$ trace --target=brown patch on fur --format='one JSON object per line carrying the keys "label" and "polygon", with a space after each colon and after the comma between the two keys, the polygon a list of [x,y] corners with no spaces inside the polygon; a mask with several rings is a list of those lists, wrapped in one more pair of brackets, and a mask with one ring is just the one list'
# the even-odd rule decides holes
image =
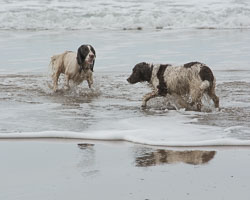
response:
{"label": "brown patch on fur", "polygon": [[202,81],[206,81],[205,80],[209,81],[210,85],[209,89],[210,88],[213,86],[214,77],[212,72],[210,68],[204,65],[205,66],[202,66],[200,71],[199,74],[201,78]]}
{"label": "brown patch on fur", "polygon": [[139,82],[145,81],[150,82],[152,74],[152,67],[147,63],[143,62],[138,64],[133,68],[133,71],[129,78],[128,77],[127,81],[132,84]]}
{"label": "brown patch on fur", "polygon": [[142,80],[145,81],[150,82],[152,74],[152,66],[151,68],[149,64],[144,65],[146,64],[144,62],[143,71],[144,72],[142,76]]}
{"label": "brown patch on fur", "polygon": [[160,65],[160,67],[157,73],[157,77],[159,81],[159,85],[157,86],[158,90],[158,94],[162,96],[164,96],[168,93],[167,84],[164,79],[164,74],[166,69],[169,65],[167,64],[165,65]]}
{"label": "brown patch on fur", "polygon": [[199,62],[192,62],[184,64],[184,68],[190,68],[194,65],[198,64],[202,64]]}

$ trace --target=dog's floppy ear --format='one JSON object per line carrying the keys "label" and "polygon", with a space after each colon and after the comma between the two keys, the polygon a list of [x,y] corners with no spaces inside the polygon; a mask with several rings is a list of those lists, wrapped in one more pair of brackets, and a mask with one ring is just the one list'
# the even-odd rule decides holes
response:
{"label": "dog's floppy ear", "polygon": [[96,58],[96,54],[95,50],[92,45],[89,45],[92,52],[93,52],[95,56]]}
{"label": "dog's floppy ear", "polygon": [[84,49],[83,45],[79,47],[77,53],[77,61],[81,68],[83,68],[86,55],[84,58],[83,49],[84,51],[83,47]]}
{"label": "dog's floppy ear", "polygon": [[95,64],[95,60],[93,60],[93,64],[91,65],[90,66],[91,71],[93,72],[94,64]]}
{"label": "dog's floppy ear", "polygon": [[[88,45],[90,46],[90,50],[94,53],[96,59],[96,54],[95,50],[92,45]],[[93,71],[94,66],[95,62],[95,58],[93,61],[93,65],[92,63],[90,70],[91,68],[92,73]]]}

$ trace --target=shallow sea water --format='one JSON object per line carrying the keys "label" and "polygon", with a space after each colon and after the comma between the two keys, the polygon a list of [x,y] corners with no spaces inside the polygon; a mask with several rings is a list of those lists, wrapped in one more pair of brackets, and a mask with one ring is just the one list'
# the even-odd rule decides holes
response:
{"label": "shallow sea water", "polygon": [[[232,145],[250,145],[250,95],[250,66],[249,55],[250,51],[249,42],[249,30],[160,30],[154,31],[64,31],[60,33],[51,31],[18,31],[0,31],[1,52],[0,59],[0,137],[6,138],[19,137],[37,138],[41,137],[78,138],[108,140],[122,140],[153,145],[181,146]],[[157,63],[169,63],[180,64],[193,61],[199,61],[207,64],[213,71],[217,81],[216,93],[220,98],[221,111],[216,111],[211,102],[204,97],[204,112],[199,112],[180,110],[172,110],[173,106],[168,105],[169,98],[157,98],[149,102],[148,110],[140,110],[141,99],[144,94],[151,91],[147,83],[139,83],[135,85],[128,84],[126,80],[135,64],[143,61]],[[76,50],[82,43],[90,43],[96,48],[97,56],[94,71],[94,86],[93,90],[88,89],[86,82],[68,91],[61,89],[55,94],[47,85],[52,83],[49,74],[49,66],[50,56],[68,50]],[[59,87],[63,88],[63,76]]]}

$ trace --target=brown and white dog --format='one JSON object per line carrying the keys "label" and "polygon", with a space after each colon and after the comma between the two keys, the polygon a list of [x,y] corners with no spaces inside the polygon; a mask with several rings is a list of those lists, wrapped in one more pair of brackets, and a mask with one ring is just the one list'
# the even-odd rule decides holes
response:
{"label": "brown and white dog", "polygon": [[191,98],[191,102],[188,103],[192,106],[196,105],[198,111],[201,111],[202,102],[201,101],[203,94],[206,93],[210,96],[214,103],[216,108],[219,108],[219,99],[215,93],[215,78],[210,68],[204,64],[199,62],[192,62],[179,66],[174,66],[170,64],[151,64],[143,62],[138,64],[133,68],[133,72],[127,80],[127,81],[132,84],[145,81],[149,82],[153,87],[153,92],[146,94],[143,98],[142,107],[146,107],[146,104],[148,100],[157,96],[165,96],[168,94],[173,95],[177,97],[181,97],[187,95]]}
{"label": "brown and white dog", "polygon": [[56,93],[58,86],[58,80],[61,73],[65,75],[65,89],[69,89],[69,80],[73,80],[74,83],[79,84],[83,82],[85,80],[87,80],[90,89],[93,83],[93,69],[96,56],[96,54],[94,48],[90,45],[81,45],[78,49],[77,53],[75,52],[69,51],[65,51],[64,53],[52,56],[51,59],[51,63],[53,72],[52,76],[53,82],[53,89]]}

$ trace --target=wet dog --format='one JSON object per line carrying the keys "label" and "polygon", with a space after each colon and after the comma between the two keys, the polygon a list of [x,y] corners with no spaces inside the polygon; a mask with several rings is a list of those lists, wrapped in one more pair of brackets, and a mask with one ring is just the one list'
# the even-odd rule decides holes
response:
{"label": "wet dog", "polygon": [[65,75],[65,89],[69,89],[69,82],[71,79],[74,83],[79,84],[83,82],[85,80],[87,80],[90,89],[93,83],[93,69],[95,61],[96,55],[94,48],[90,45],[82,45],[78,48],[77,52],[67,51],[61,54],[55,55],[51,57],[51,63],[53,74],[52,72],[53,85],[53,89],[56,93],[58,86],[58,80],[61,73]]}
{"label": "wet dog", "polygon": [[[219,99],[215,93],[215,78],[210,68],[204,64],[199,62],[192,62],[179,66],[174,66],[170,64],[151,64],[143,62],[138,64],[133,68],[133,72],[127,80],[127,81],[132,84],[145,81],[149,82],[153,87],[153,92],[146,94],[143,98],[142,107],[146,107],[146,104],[149,99],[159,96],[165,96],[168,94],[173,95],[182,100],[182,104],[189,103],[191,106],[196,105],[198,111],[201,111],[202,104],[201,100],[204,93],[206,93],[210,96],[214,103],[216,108],[219,108]],[[183,102],[181,96],[185,95],[189,95],[192,100],[189,102]]]}

